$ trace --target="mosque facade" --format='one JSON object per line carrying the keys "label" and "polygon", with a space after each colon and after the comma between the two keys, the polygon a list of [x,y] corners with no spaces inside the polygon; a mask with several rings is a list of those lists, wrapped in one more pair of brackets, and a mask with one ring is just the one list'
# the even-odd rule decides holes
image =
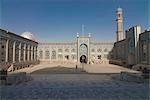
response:
{"label": "mosque facade", "polygon": [[113,46],[113,43],[111,42],[95,42],[91,41],[91,37],[90,35],[86,36],[81,35],[77,34],[76,41],[72,42],[55,42],[43,43],[39,43],[38,50],[38,56],[40,61],[46,63],[46,62],[49,63],[83,63],[89,64],[92,63],[108,63],[110,57],[110,53],[108,53],[112,50]]}

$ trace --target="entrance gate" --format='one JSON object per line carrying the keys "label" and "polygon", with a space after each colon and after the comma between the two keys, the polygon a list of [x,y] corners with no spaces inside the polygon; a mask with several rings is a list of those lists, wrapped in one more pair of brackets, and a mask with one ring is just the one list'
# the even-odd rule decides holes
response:
{"label": "entrance gate", "polygon": [[87,63],[87,57],[84,55],[83,54],[80,58],[80,62],[83,63]]}

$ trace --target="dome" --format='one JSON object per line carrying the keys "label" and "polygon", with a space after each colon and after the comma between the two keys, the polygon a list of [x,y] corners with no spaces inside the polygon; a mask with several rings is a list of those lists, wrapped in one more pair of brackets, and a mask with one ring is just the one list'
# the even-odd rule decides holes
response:
{"label": "dome", "polygon": [[24,34],[23,32],[21,36],[28,39],[35,41],[35,39],[32,33],[28,32],[24,32]]}
{"label": "dome", "polygon": [[122,11],[122,8],[117,8],[117,11]]}

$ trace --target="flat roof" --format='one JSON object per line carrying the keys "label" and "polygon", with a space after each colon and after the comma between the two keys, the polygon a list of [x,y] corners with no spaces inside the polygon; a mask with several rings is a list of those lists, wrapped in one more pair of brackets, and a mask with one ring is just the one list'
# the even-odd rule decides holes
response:
{"label": "flat roof", "polygon": [[6,32],[4,33],[15,35],[17,37],[30,41],[37,43],[39,43],[33,40],[28,39],[16,34],[7,30],[1,29],[0,30]]}

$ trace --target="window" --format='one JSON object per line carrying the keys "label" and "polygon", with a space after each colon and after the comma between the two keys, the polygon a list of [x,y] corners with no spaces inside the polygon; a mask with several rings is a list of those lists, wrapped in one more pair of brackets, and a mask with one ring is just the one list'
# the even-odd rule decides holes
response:
{"label": "window", "polygon": [[146,61],[147,49],[146,42],[144,40],[144,43],[142,45],[142,61]]}
{"label": "window", "polygon": [[[39,58],[42,59],[43,57],[43,51],[39,51]],[[27,54],[27,53],[26,52],[26,54]],[[26,55],[26,57],[27,57],[27,56]]]}
{"label": "window", "polygon": [[76,59],[76,55],[73,55],[71,56],[74,61]]}
{"label": "window", "polygon": [[69,55],[66,55],[65,57],[68,61],[69,59]]}
{"label": "window", "polygon": [[95,52],[95,49],[90,50],[93,52]]}
{"label": "window", "polygon": [[2,45],[2,48],[4,48],[4,45]]}
{"label": "window", "polygon": [[100,59],[101,59],[101,55],[98,55],[97,58]]}
{"label": "window", "polygon": [[62,52],[62,49],[58,49],[58,52]]}
{"label": "window", "polygon": [[52,55],[51,59],[56,59],[56,51],[54,51],[56,50],[52,51]]}
{"label": "window", "polygon": [[65,49],[65,52],[69,52],[69,49]]}
{"label": "window", "polygon": [[45,59],[49,59],[50,55],[49,51],[45,51]]}
{"label": "window", "polygon": [[105,47],[104,52],[108,52],[108,49],[106,48]]}
{"label": "window", "polygon": [[75,49],[72,49],[71,52],[75,52]]}
{"label": "window", "polygon": [[102,50],[100,48],[96,51],[98,52],[101,52]]}
{"label": "window", "polygon": [[108,58],[108,55],[106,54],[104,54],[104,58]]}
{"label": "window", "polygon": [[62,54],[59,54],[58,57],[58,59],[63,59],[63,58]]}

